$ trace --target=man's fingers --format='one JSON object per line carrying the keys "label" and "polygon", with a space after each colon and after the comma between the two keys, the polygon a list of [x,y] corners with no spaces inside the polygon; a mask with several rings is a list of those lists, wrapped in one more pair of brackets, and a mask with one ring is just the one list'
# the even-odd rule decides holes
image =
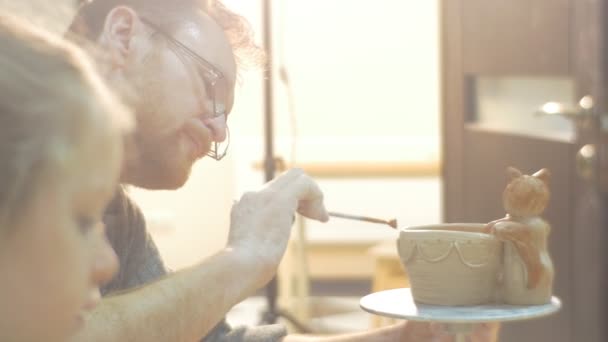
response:
{"label": "man's fingers", "polygon": [[281,175],[270,182],[266,186],[262,191],[277,201],[284,201],[288,203],[292,203],[297,206],[297,211],[301,214],[306,217],[324,222],[329,220],[328,214],[323,202],[323,194],[316,182],[309,177],[302,169],[294,168]]}
{"label": "man's fingers", "polygon": [[308,200],[301,201],[297,211],[302,215],[309,218],[318,220],[322,222],[328,222],[329,218],[327,211],[322,200],[313,200],[312,201]]}
{"label": "man's fingers", "polygon": [[281,192],[279,200],[287,200],[292,198],[296,200],[298,204],[298,212],[306,217],[324,222],[328,221],[329,217],[323,201],[323,194],[317,183],[313,181],[310,177],[303,173],[292,182],[285,185]]}
{"label": "man's fingers", "polygon": [[266,189],[272,192],[277,192],[282,190],[286,185],[291,183],[304,174],[303,170],[299,168],[293,168],[284,173],[267,183]]}

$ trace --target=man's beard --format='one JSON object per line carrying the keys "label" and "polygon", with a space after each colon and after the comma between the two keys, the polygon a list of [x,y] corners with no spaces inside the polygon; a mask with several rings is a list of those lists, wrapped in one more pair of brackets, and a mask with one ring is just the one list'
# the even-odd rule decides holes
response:
{"label": "man's beard", "polygon": [[182,137],[177,134],[159,139],[148,136],[143,136],[146,132],[141,132],[143,133],[135,138],[137,164],[129,183],[147,189],[159,189],[170,190],[179,188],[184,185],[189,177],[193,163],[182,150]]}
{"label": "man's beard", "polygon": [[[134,146],[131,167],[128,183],[147,189],[177,189],[184,185],[188,178],[194,161],[189,156],[184,150],[184,137],[180,130],[160,132],[159,125],[153,121],[171,112],[161,104],[163,98],[157,97],[160,101],[156,101],[149,97],[146,101],[142,101],[137,108],[137,118],[138,124],[133,139]],[[155,93],[149,88],[149,94]],[[146,121],[146,125],[141,121]]]}
{"label": "man's beard", "polygon": [[177,189],[184,185],[188,178],[194,161],[187,152],[186,139],[181,131],[182,127],[174,126],[181,123],[176,121],[172,116],[175,110],[171,105],[175,100],[158,74],[149,72],[151,70],[158,70],[160,65],[156,55],[152,55],[145,62],[134,67],[127,77],[131,89],[129,101],[136,114],[137,126],[133,137],[134,149],[133,154],[129,159],[126,181],[130,184],[148,189]]}

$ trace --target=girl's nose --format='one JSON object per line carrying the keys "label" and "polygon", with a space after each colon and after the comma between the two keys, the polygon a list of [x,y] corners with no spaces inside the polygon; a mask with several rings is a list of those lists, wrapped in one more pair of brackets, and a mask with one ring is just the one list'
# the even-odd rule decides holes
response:
{"label": "girl's nose", "polygon": [[110,281],[118,270],[119,262],[117,257],[113,249],[110,245],[104,233],[101,232],[95,251],[93,263],[92,277],[92,281],[95,285],[100,286]]}

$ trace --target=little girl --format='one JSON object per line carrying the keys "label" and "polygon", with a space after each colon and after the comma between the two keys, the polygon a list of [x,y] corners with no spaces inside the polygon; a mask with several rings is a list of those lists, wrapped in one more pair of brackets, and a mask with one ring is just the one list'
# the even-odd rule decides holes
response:
{"label": "little girl", "polygon": [[110,279],[117,267],[116,257],[105,239],[100,217],[117,184],[123,147],[122,138],[129,121],[128,113],[106,89],[82,54],[66,42],[18,22],[7,15],[0,15],[0,341],[65,341],[82,323],[82,312],[93,307],[99,297],[99,286]]}

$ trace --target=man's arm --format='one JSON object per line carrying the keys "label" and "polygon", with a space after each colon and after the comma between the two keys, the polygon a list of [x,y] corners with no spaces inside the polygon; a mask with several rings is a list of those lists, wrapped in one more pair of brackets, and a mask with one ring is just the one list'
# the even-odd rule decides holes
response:
{"label": "man's arm", "polygon": [[154,283],[129,292],[104,298],[94,311],[89,314],[86,320],[86,327],[73,341],[195,341],[206,335],[224,316],[229,309],[257,289],[257,279],[250,274],[256,267],[233,251],[225,249],[197,265],[169,275]]}
{"label": "man's arm", "polygon": [[117,295],[104,298],[98,307],[88,314],[85,327],[73,341],[196,341],[205,336],[221,320],[231,307],[247,297],[270,280],[273,276],[286,248],[290,233],[294,213],[297,211],[309,218],[325,221],[329,219],[324,206],[322,193],[316,184],[300,170],[294,169],[282,175],[265,186],[261,191],[248,193],[232,207],[230,232],[226,248],[195,266],[170,274],[151,284]]}

